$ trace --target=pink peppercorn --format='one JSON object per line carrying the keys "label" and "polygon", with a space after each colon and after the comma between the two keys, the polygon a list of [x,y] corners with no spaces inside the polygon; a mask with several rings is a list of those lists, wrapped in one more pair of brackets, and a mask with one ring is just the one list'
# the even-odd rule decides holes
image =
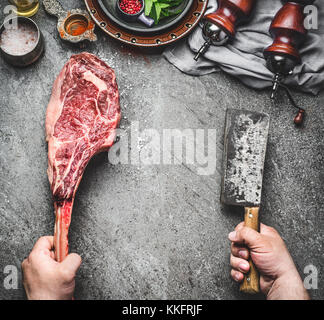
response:
{"label": "pink peppercorn", "polygon": [[120,0],[119,7],[120,5],[121,10],[128,14],[135,14],[139,12],[141,10],[142,6],[142,2],[139,0]]}

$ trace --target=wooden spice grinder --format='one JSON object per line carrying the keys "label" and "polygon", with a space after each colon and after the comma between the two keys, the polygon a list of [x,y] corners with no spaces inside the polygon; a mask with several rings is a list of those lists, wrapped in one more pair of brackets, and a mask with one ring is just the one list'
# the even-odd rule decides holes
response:
{"label": "wooden spice grinder", "polygon": [[229,39],[234,38],[236,31],[236,26],[243,21],[248,19],[253,9],[256,0],[218,0],[218,8],[215,12],[208,14],[204,17],[203,31],[203,35],[205,42],[199,50],[194,58],[197,61],[201,55],[205,53],[208,49],[210,45],[221,46],[228,42]]}
{"label": "wooden spice grinder", "polygon": [[307,32],[304,26],[305,15],[304,10],[305,5],[313,4],[315,0],[297,0],[295,1],[284,1],[285,5],[280,9],[274,18],[270,27],[269,31],[274,39],[273,43],[269,47],[264,50],[264,56],[267,61],[267,66],[274,74],[273,84],[271,96],[271,99],[274,99],[279,87],[284,88],[293,106],[299,109],[298,113],[294,120],[294,124],[298,125],[302,124],[305,114],[305,110],[297,106],[288,88],[281,83],[286,76],[292,74],[295,66],[301,63],[301,58],[298,49],[305,39]]}

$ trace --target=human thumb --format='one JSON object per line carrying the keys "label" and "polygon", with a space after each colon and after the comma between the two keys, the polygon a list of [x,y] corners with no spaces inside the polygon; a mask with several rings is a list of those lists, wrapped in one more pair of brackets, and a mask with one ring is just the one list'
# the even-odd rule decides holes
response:
{"label": "human thumb", "polygon": [[248,227],[243,227],[238,230],[234,231],[229,234],[229,240],[235,243],[247,245],[250,248],[257,247],[262,239],[262,237],[260,233]]}
{"label": "human thumb", "polygon": [[64,270],[66,274],[70,275],[73,279],[80,266],[82,261],[81,257],[77,254],[75,253],[71,253],[60,263],[60,267]]}

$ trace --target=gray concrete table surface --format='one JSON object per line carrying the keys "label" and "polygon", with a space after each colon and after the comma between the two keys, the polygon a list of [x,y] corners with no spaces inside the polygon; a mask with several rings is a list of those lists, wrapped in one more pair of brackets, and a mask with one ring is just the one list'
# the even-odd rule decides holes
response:
{"label": "gray concrete table surface", "polygon": [[[242,220],[243,212],[239,209],[228,208],[219,204],[220,184],[220,172],[225,112],[227,108],[233,107],[268,112],[272,118],[265,170],[261,220],[279,231],[285,240],[303,278],[305,267],[312,263],[319,271],[318,289],[309,291],[314,299],[324,299],[323,218],[323,146],[324,94],[317,97],[296,93],[299,103],[307,109],[307,118],[303,128],[297,130],[292,123],[295,111],[284,96],[275,106],[269,99],[269,91],[253,91],[222,72],[200,77],[193,77],[183,74],[171,65],[159,54],[147,54],[131,50],[106,36],[97,27],[98,41],[87,46],[86,50],[97,55],[115,69],[120,90],[122,114],[121,128],[128,129],[133,121],[139,121],[140,131],[151,127],[160,131],[165,128],[217,129],[217,170],[214,175],[202,176],[197,174],[195,168],[189,165],[111,165],[106,154],[97,155],[89,164],[77,193],[70,231],[70,249],[82,256],[83,262],[77,277],[75,299],[241,299],[250,298],[239,293],[237,285],[230,278],[229,254],[230,244],[226,235]],[[71,55],[83,50],[61,41],[56,30],[56,19],[46,15],[42,7],[33,19],[40,25],[46,41],[46,53],[39,62],[25,69],[16,69],[0,60],[0,280],[0,299],[25,299],[20,273],[18,290],[6,290],[3,285],[5,265],[15,265],[20,270],[20,263],[29,253],[35,242],[40,236],[53,234],[54,219],[51,195],[47,175],[47,147],[44,134],[45,112],[49,100],[54,79]],[[65,8],[85,7],[82,0],[62,1]],[[0,20],[4,19],[3,11],[6,1],[0,1]]]}

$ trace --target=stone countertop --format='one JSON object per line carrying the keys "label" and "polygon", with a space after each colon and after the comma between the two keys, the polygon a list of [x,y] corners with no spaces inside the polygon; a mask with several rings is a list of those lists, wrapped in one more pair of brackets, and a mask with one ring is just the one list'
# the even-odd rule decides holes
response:
{"label": "stone countertop", "polygon": [[[303,278],[304,268],[312,263],[319,271],[318,289],[310,292],[314,299],[324,299],[323,216],[324,199],[323,150],[323,115],[324,95],[317,97],[296,93],[299,103],[307,109],[307,118],[303,128],[297,130],[292,123],[295,112],[285,96],[275,105],[269,100],[269,91],[257,91],[247,88],[238,81],[221,72],[201,77],[193,77],[183,74],[171,65],[159,54],[147,54],[124,46],[106,36],[97,29],[98,40],[84,49],[97,55],[115,69],[120,90],[122,114],[121,128],[128,134],[132,125],[139,125],[140,153],[149,141],[143,135],[144,129],[156,129],[161,135],[164,129],[216,129],[217,168],[212,175],[198,175],[195,165],[186,164],[180,165],[110,164],[106,153],[96,156],[87,168],[77,193],[70,231],[70,249],[83,257],[83,263],[78,274],[75,295],[75,299],[244,299],[237,286],[230,278],[229,254],[230,246],[227,235],[243,218],[242,210],[225,207],[219,203],[223,134],[226,109],[232,107],[267,112],[272,116],[264,178],[261,221],[276,228],[285,240]],[[25,299],[20,274],[18,290],[6,290],[3,285],[5,265],[15,265],[20,270],[20,263],[29,253],[34,243],[40,236],[53,234],[54,220],[51,195],[46,173],[47,165],[47,149],[44,132],[45,113],[54,80],[71,54],[83,51],[77,46],[72,46],[61,41],[56,30],[56,20],[46,14],[42,7],[34,18],[45,37],[46,51],[41,60],[34,65],[24,69],[16,69],[0,60],[0,247],[0,299]],[[62,1],[66,8],[84,7],[83,1]],[[0,20],[3,21],[5,1],[0,3]]]}

